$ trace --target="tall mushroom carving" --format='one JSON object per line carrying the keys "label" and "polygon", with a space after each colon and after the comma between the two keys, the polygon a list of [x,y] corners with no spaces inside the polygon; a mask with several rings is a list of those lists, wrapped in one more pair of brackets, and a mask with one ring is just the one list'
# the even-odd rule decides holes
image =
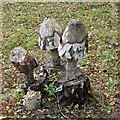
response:
{"label": "tall mushroom carving", "polygon": [[58,53],[58,49],[59,41],[61,40],[62,32],[60,27],[58,23],[52,18],[48,18],[44,19],[40,27],[39,42],[39,46],[41,49],[42,50],[46,50],[50,51],[51,55],[52,63],[53,66],[60,66],[60,58]]}
{"label": "tall mushroom carving", "polygon": [[59,45],[58,49],[59,53],[59,56],[61,56],[65,57],[67,61],[66,66],[66,81],[69,80],[75,79],[79,76],[80,72],[77,71],[77,65],[76,67],[77,61],[78,59],[82,59],[81,60],[87,55],[88,51],[88,35],[87,31],[86,31],[84,26],[81,21],[76,19],[72,19],[72,20],[68,22],[68,24],[63,33],[62,37],[62,41]]}

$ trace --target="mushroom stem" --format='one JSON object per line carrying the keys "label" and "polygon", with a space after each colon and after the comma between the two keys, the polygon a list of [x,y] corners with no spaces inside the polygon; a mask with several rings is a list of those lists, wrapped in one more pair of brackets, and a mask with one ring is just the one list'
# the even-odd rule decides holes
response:
{"label": "mushroom stem", "polygon": [[28,73],[24,73],[24,78],[25,78],[24,82],[25,82],[27,88],[32,84],[35,82],[34,75],[33,77],[33,72],[32,71]]}
{"label": "mushroom stem", "polygon": [[77,65],[77,60],[71,59],[67,59],[66,68],[66,81],[69,80],[75,79],[76,75],[75,77],[76,73],[77,66],[76,63]]}
{"label": "mushroom stem", "polygon": [[58,50],[56,49],[52,49],[54,50],[50,50],[51,54],[51,59],[53,67],[54,66],[60,66],[60,58],[58,52]]}

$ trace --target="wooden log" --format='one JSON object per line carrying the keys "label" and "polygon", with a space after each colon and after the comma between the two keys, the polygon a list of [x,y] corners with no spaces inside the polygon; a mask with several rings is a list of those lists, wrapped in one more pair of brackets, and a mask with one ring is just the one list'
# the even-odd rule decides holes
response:
{"label": "wooden log", "polygon": [[34,83],[35,81],[33,74],[34,67],[35,69],[38,65],[36,61],[26,50],[21,47],[16,47],[11,51],[10,58],[10,59],[12,63],[20,73],[24,73],[25,80],[24,80],[26,88],[27,89],[30,85]]}

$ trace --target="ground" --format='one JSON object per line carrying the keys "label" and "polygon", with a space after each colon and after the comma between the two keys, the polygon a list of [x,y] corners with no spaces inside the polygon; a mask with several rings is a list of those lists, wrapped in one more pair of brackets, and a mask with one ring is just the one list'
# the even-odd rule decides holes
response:
{"label": "ground", "polygon": [[[2,90],[1,94],[2,98],[1,105],[1,117],[20,118],[26,118],[38,116],[44,117],[66,119],[89,118],[120,118],[120,97],[119,70],[118,72],[119,64],[119,60],[118,55],[120,54],[119,50],[118,39],[118,28],[117,5],[114,3],[53,3],[31,3],[27,2],[19,3],[20,2],[12,3],[6,3],[2,3],[2,33],[3,37],[2,44],[2,80]],[[49,52],[41,51],[38,46],[38,36],[40,24],[45,17],[54,17],[60,24],[63,30],[69,20],[73,18],[77,18],[81,20],[84,24],[89,34],[89,52],[87,57],[82,61],[78,61],[78,65],[84,70],[86,74],[89,78],[91,83],[91,88],[94,95],[97,101],[93,100],[83,106],[75,105],[74,106],[70,105],[66,107],[57,105],[55,100],[53,100],[53,97],[49,97],[45,98],[43,104],[44,104],[42,108],[35,111],[25,110],[22,104],[24,92],[18,87],[22,82],[22,75],[14,68],[9,59],[10,52],[13,48],[17,46],[21,46],[26,49],[34,56],[38,63],[41,63],[49,59]]]}

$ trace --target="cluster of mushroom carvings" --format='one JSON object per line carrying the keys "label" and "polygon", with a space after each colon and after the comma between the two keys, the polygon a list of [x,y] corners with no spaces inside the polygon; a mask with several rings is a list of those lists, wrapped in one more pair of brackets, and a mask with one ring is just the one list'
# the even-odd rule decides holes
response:
{"label": "cluster of mushroom carvings", "polygon": [[[60,28],[56,21],[52,18],[47,18],[49,19],[45,19],[41,25],[40,30],[39,40],[39,44],[40,48],[46,50],[50,50],[51,52],[52,62],[53,66],[58,66],[60,65],[60,57],[65,57],[66,59],[66,80],[76,79],[79,75],[77,71],[77,67],[76,64],[78,59],[83,59],[86,55],[88,51],[88,35],[87,31],[86,31],[84,26],[81,21],[77,19],[73,19],[70,21],[68,23],[65,29],[62,33]],[[58,60],[59,62],[57,62]]]}
{"label": "cluster of mushroom carvings", "polygon": [[57,49],[58,47],[59,56],[62,56],[68,58],[66,59],[71,59],[73,58],[74,60],[83,59],[86,55],[88,51],[88,34],[85,29],[84,25],[82,24],[80,20],[74,19],[73,19],[70,21],[68,23],[64,31],[63,30],[63,35],[60,26],[53,18],[47,18],[49,19],[44,19],[43,23],[41,25],[40,30],[39,41],[39,45],[42,50],[50,50]]}

